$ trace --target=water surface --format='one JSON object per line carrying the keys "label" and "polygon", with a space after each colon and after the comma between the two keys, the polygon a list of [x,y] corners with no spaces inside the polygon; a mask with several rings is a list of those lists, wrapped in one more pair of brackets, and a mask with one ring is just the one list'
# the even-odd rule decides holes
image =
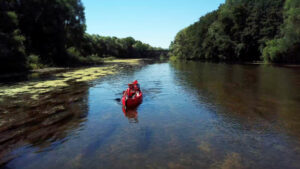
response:
{"label": "water surface", "polygon": [[[6,113],[0,113],[5,118],[15,118],[20,116],[6,115],[13,112],[29,119],[34,119],[28,123],[22,123],[0,131],[1,137],[0,156],[3,168],[40,168],[113,168],[131,169],[136,168],[167,168],[176,169],[220,168],[224,169],[237,168],[275,169],[279,168],[292,169],[300,168],[300,69],[274,66],[254,65],[235,65],[194,62],[175,63],[156,63],[134,68],[128,68],[115,75],[110,75],[95,81],[77,84],[54,93],[44,95],[38,102],[39,106],[13,105],[9,106],[10,103],[1,104],[3,109],[11,111]],[[143,103],[135,110],[123,112],[122,107],[116,99],[120,97],[128,82],[136,79],[139,81],[145,97]],[[53,113],[51,116],[40,116],[36,120],[35,111]]]}

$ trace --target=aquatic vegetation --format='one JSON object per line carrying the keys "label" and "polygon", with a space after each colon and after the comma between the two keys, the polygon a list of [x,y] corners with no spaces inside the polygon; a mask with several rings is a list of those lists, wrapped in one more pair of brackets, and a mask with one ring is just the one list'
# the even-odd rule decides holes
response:
{"label": "aquatic vegetation", "polygon": [[213,166],[212,168],[229,169],[235,168],[239,168],[240,169],[245,168],[242,163],[242,158],[240,154],[234,152],[232,153],[228,153],[224,160],[224,162],[223,160],[220,164],[216,165],[219,167]]}
{"label": "aquatic vegetation", "polygon": [[88,82],[99,78],[103,76],[110,75],[115,73],[116,67],[115,65],[111,66],[99,67],[94,67],[75,70],[64,73],[59,73],[55,75],[56,79],[52,80],[48,80],[35,82],[28,82],[17,84],[18,85],[0,87],[0,97],[16,97],[21,94],[25,94],[29,95],[33,99],[38,99],[39,95],[58,89],[65,88],[63,87],[68,87],[71,83],[82,82]]}
{"label": "aquatic vegetation", "polygon": [[56,88],[59,88],[68,86],[68,84],[63,81],[65,80],[46,80],[48,81],[37,82],[33,82],[25,83],[13,86],[8,87],[4,87],[0,88],[0,97],[3,96],[10,97],[14,97],[20,94],[31,94],[31,98],[36,99],[37,99],[38,95],[46,93]]}
{"label": "aquatic vegetation", "polygon": [[204,152],[209,153],[211,152],[211,145],[207,142],[201,142],[200,146],[199,144],[198,147],[199,149]]}
{"label": "aquatic vegetation", "polygon": [[121,63],[134,64],[138,64],[143,60],[141,59],[116,59],[114,60],[109,60],[104,62],[109,63]]}
{"label": "aquatic vegetation", "polygon": [[113,74],[115,73],[115,70],[116,66],[111,66],[107,67],[95,67],[84,69],[82,69],[70,72],[59,74],[57,75],[63,77],[67,81],[71,80],[75,80],[77,82],[84,82],[94,80],[102,76]]}
{"label": "aquatic vegetation", "polygon": [[0,86],[0,98],[7,97],[16,97],[20,95],[20,94],[25,95],[29,95],[33,99],[38,99],[40,95],[59,89],[70,86],[70,84],[77,83],[87,82],[92,81],[107,75],[111,75],[117,72],[117,64],[136,65],[140,63],[143,59],[117,59],[113,60],[109,60],[105,63],[113,63],[112,65],[99,67],[92,67],[72,70],[67,72],[54,74],[54,79],[42,81],[26,82],[10,86]]}

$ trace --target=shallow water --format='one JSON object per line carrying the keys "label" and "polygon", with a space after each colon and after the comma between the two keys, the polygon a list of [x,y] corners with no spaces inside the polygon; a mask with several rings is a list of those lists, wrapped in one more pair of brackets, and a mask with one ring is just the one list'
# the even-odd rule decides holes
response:
{"label": "shallow water", "polygon": [[[141,168],[197,168],[218,168],[225,169],[238,168],[275,169],[279,168],[292,169],[300,168],[300,69],[271,66],[255,65],[235,65],[194,62],[182,63],[157,63],[135,68],[128,68],[115,75],[110,75],[95,81],[77,84],[56,92],[43,95],[39,100],[32,103],[18,105],[8,102],[0,104],[7,113],[0,113],[1,119],[12,120],[20,118],[19,123],[6,128],[0,128],[0,159],[3,168],[57,168],[120,168],[124,169]],[[137,110],[123,112],[121,104],[117,100],[125,89],[128,81],[139,80],[144,96],[144,100]],[[29,122],[23,124],[24,119]]]}

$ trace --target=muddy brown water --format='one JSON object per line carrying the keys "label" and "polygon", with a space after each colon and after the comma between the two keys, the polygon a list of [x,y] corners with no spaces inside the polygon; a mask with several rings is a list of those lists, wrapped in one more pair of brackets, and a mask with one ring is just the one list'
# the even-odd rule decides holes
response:
{"label": "muddy brown water", "polygon": [[[45,93],[37,100],[33,101],[28,95],[15,100],[0,99],[0,168],[21,169],[42,168],[100,168],[111,169],[156,168],[185,169],[211,168],[230,169],[234,168],[277,169],[295,169],[300,168],[300,69],[296,67],[289,68],[277,66],[221,64],[194,62],[179,62],[175,63],[155,63],[137,67],[129,67],[114,75],[109,75],[91,82],[77,83],[56,91]],[[138,79],[145,97],[143,103],[135,110],[123,112],[122,107],[118,101],[128,82]]]}

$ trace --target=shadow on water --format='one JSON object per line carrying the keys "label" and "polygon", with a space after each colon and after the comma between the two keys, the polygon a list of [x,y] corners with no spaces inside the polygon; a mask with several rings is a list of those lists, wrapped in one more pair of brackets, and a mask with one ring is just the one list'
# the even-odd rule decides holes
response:
{"label": "shadow on water", "polygon": [[69,131],[80,127],[83,122],[84,122],[87,115],[87,92],[88,86],[83,84],[79,85],[73,86],[63,91],[53,91],[42,96],[36,101],[20,97],[18,100],[6,100],[0,103],[0,107],[3,110],[0,114],[1,119],[0,128],[0,166],[17,157],[23,153],[22,150],[18,151],[17,147],[37,147],[36,152],[50,151],[60,144],[68,140],[67,136]]}
{"label": "shadow on water", "polygon": [[150,145],[152,142],[153,130],[149,127],[143,127],[139,132],[139,136],[138,140],[139,144],[137,146],[137,151],[142,152],[147,151],[145,150],[149,150],[150,146]]}
{"label": "shadow on water", "polygon": [[118,128],[119,126],[116,124],[112,124],[114,125],[111,125],[102,132],[101,132],[97,135],[97,139],[90,143],[89,144],[85,149],[82,155],[86,158],[90,158],[96,155],[96,151],[100,149],[101,149],[101,147],[105,145],[110,138]]}

